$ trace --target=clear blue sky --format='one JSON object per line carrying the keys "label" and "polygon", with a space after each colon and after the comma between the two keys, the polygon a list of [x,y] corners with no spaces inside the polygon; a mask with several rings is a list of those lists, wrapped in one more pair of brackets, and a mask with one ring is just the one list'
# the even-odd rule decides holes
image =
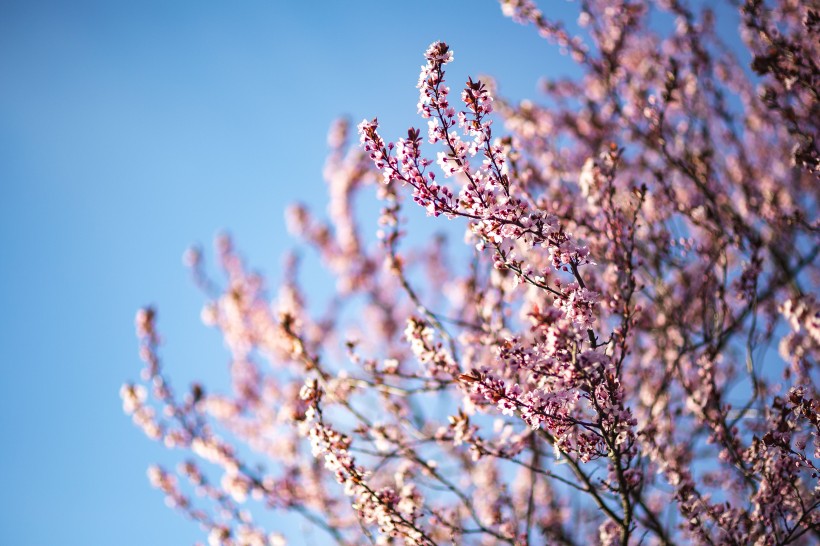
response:
{"label": "clear blue sky", "polygon": [[452,85],[455,91],[468,74],[494,74],[508,96],[535,96],[538,76],[566,72],[568,63],[530,30],[503,18],[495,1],[409,2],[357,1],[297,2],[247,0],[240,2],[146,0],[53,2],[6,0],[0,4],[0,445],[0,542],[5,545],[185,545],[202,538],[198,528],[164,506],[160,493],[149,488],[144,468],[154,461],[177,460],[142,435],[122,413],[118,390],[123,381],[136,379],[139,367],[133,330],[134,310],[150,302],[159,306],[166,365],[178,386],[198,376],[216,384],[224,380],[227,356],[218,338],[198,322],[202,297],[191,284],[179,257],[190,242],[209,244],[215,232],[228,228],[252,263],[275,278],[281,253],[296,244],[286,237],[282,212],[286,204],[299,198],[324,211],[322,171],[327,129],[333,118],[347,113],[354,121],[378,115],[391,136],[415,123],[416,81],[424,49],[435,39],[447,40],[455,50]]}

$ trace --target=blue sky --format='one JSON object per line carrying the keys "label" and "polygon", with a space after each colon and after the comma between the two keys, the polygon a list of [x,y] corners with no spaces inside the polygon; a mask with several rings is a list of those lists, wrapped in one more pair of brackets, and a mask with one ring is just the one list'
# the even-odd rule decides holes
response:
{"label": "blue sky", "polygon": [[198,322],[202,299],[181,264],[182,251],[191,243],[209,244],[216,231],[228,229],[251,262],[275,280],[282,253],[296,244],[284,232],[283,209],[296,199],[324,211],[322,171],[328,126],[336,116],[379,117],[388,135],[395,135],[417,123],[415,85],[424,49],[436,39],[449,41],[457,60],[450,72],[455,90],[468,74],[494,74],[509,97],[535,96],[538,77],[567,72],[569,63],[534,33],[503,18],[493,1],[411,2],[156,1],[47,2],[6,0],[0,4],[0,349],[0,439],[2,543],[11,545],[80,544],[154,545],[189,544],[202,537],[197,527],[165,507],[160,494],[149,487],[144,471],[149,462],[175,460],[143,436],[122,413],[118,390],[123,381],[136,379],[139,368],[132,322],[137,307],[151,303],[159,307],[166,365],[177,386],[199,377],[218,384],[224,380],[227,355],[217,337]]}

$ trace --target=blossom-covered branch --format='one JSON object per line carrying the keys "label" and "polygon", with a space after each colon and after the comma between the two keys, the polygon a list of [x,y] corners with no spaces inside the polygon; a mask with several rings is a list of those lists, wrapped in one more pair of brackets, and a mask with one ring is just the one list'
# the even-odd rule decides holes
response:
{"label": "blossom-covered branch", "polygon": [[[201,319],[220,332],[231,355],[231,389],[221,394],[196,383],[180,398],[161,365],[157,312],[147,307],[136,316],[144,375],[121,389],[124,409],[150,438],[187,453],[175,472],[151,466],[149,478],[171,504],[204,528],[211,544],[284,544],[289,528],[264,529],[257,512],[299,518],[316,530],[311,543],[365,544],[764,545],[813,544],[820,540],[820,270],[820,174],[818,170],[820,13],[806,2],[747,0],[734,13],[684,1],[580,0],[575,35],[569,21],[552,20],[531,0],[501,0],[502,13],[547,39],[542,51],[521,54],[565,54],[580,67],[580,77],[545,80],[538,100],[511,101],[491,79],[469,77],[458,95],[450,93],[446,70],[455,58],[450,46],[439,40],[426,50],[418,82],[418,112],[427,128],[411,128],[393,143],[383,137],[377,119],[361,121],[353,146],[347,121],[333,126],[325,175],[331,199],[327,219],[299,204],[288,211],[288,227],[318,255],[335,287],[333,297],[309,304],[296,257],[286,258],[283,283],[269,292],[262,277],[248,270],[228,236],[218,238],[216,253],[225,280],[212,279],[201,249],[185,254],[196,283],[208,297]],[[380,201],[381,215],[373,226],[354,214],[354,202],[364,193]],[[414,237],[416,204],[441,231],[436,237]]]}

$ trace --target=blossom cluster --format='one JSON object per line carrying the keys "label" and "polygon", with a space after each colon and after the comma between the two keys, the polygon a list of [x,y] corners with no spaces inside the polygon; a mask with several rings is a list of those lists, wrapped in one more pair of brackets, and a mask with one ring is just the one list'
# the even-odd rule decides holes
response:
{"label": "blossom cluster", "polygon": [[[262,276],[249,270],[227,235],[218,237],[215,252],[224,280],[212,280],[201,249],[189,251],[184,259],[207,298],[200,318],[222,335],[230,355],[230,386],[224,393],[195,382],[186,392],[173,389],[159,355],[163,341],[153,307],[136,314],[143,376],[120,389],[124,410],[147,436],[187,455],[175,471],[151,466],[149,480],[173,506],[201,526],[211,545],[286,544],[293,526],[265,530],[259,512],[304,522],[316,544],[615,545],[809,545],[820,540],[820,276],[817,84],[820,79],[820,12],[806,2],[745,0],[734,16],[740,30],[736,40],[707,2],[588,0],[579,3],[576,23],[552,19],[531,0],[500,0],[502,13],[537,33],[578,65],[580,77],[544,79],[539,99],[515,101],[503,96],[492,79],[469,77],[460,93],[451,93],[446,72],[455,57],[449,44],[437,40],[426,51],[418,82],[418,111],[427,129],[411,128],[393,143],[383,139],[377,118],[358,124],[358,146],[347,121],[332,126],[324,174],[330,197],[327,219],[298,204],[288,211],[288,226],[318,257],[335,289],[333,297],[315,302],[313,286],[304,284],[296,254],[285,258],[281,284],[269,290]],[[380,203],[378,226],[355,215],[354,201],[370,192]],[[426,213],[439,234],[415,238],[415,206]]]}
{"label": "blossom cluster", "polygon": [[367,473],[357,465],[349,450],[351,442],[349,438],[325,424],[320,406],[323,391],[315,379],[309,379],[300,391],[300,397],[309,404],[302,427],[308,435],[313,455],[324,459],[325,468],[334,474],[338,482],[344,486],[345,494],[354,498],[353,508],[357,510],[358,517],[366,524],[375,523],[382,534],[392,537],[402,536],[407,545],[428,545],[432,543],[425,533],[416,526],[420,513],[421,500],[414,486],[410,484],[403,486],[398,493],[394,488],[385,487],[375,490],[367,483]]}

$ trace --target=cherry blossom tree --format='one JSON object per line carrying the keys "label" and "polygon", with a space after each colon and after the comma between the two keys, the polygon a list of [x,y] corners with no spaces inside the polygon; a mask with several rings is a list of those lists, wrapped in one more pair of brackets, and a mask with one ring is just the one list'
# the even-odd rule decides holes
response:
{"label": "cherry blossom tree", "polygon": [[[219,393],[195,383],[186,393],[174,392],[161,360],[156,310],[140,309],[136,321],[144,367],[142,381],[122,386],[124,409],[149,437],[190,455],[177,469],[149,468],[149,478],[170,504],[203,526],[209,544],[254,545],[286,543],[280,528],[264,528],[259,518],[265,511],[310,523],[317,544],[664,544],[756,545],[815,544],[820,540],[820,358],[819,177],[820,9],[798,0],[736,2],[745,52],[729,46],[711,11],[677,1],[579,0],[578,36],[525,0],[500,0],[503,14],[535,31],[578,64],[582,77],[546,81],[539,101],[506,101],[491,79],[469,79],[455,98],[445,73],[455,54],[444,41],[427,48],[418,83],[420,115],[427,126],[386,141],[375,118],[358,124],[358,142],[351,144],[346,122],[333,126],[325,174],[330,194],[328,222],[299,205],[288,210],[289,228],[315,249],[337,282],[324,311],[309,311],[295,258],[287,259],[285,282],[271,290],[246,265],[227,236],[216,240],[223,281],[213,280],[200,250],[191,250],[185,257],[207,298],[201,320],[220,331],[231,354],[231,391]],[[405,226],[414,206],[422,207],[431,222],[460,238],[412,238]],[[377,226],[355,217],[352,202],[362,192],[382,202]],[[658,13],[675,23],[666,34],[649,20]]]}

